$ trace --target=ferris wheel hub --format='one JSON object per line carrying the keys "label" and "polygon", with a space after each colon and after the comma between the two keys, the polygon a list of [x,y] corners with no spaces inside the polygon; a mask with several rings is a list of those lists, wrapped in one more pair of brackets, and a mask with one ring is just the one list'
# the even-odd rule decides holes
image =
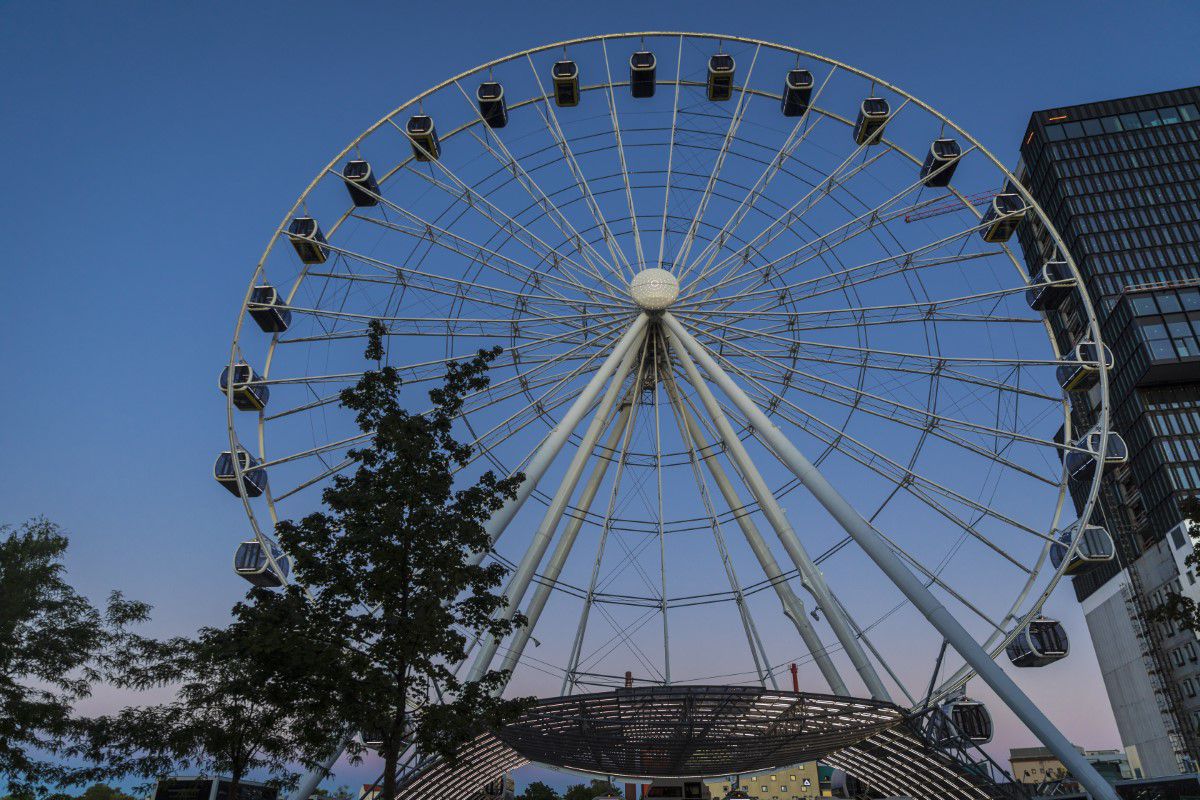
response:
{"label": "ferris wheel hub", "polygon": [[630,282],[629,291],[632,298],[642,309],[649,311],[661,311],[671,306],[678,297],[680,289],[678,279],[669,271],[659,268],[647,268],[637,273]]}

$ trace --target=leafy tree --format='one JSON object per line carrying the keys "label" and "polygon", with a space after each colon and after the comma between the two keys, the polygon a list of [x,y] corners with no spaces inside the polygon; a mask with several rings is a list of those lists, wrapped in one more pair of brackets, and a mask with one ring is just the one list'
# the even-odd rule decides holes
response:
{"label": "leafy tree", "polygon": [[[411,742],[423,754],[453,759],[458,746],[484,730],[515,718],[525,702],[495,698],[506,676],[491,670],[476,682],[461,681],[451,669],[467,656],[468,636],[505,636],[524,618],[508,622],[493,617],[505,599],[494,592],[504,574],[502,565],[471,565],[469,555],[489,548],[484,522],[514,494],[523,476],[498,479],[490,470],[468,487],[455,489],[455,472],[471,462],[473,449],[455,439],[452,430],[467,395],[488,387],[487,366],[501,351],[497,348],[448,365],[443,385],[428,392],[433,408],[425,413],[410,413],[399,405],[400,377],[396,369],[381,364],[340,395],[342,404],[355,413],[358,427],[370,436],[368,446],[348,453],[357,464],[353,474],[337,476],[322,497],[327,510],[277,525],[278,538],[296,561],[298,582],[279,594],[257,593],[256,602],[278,609],[278,641],[306,640],[309,644],[302,663],[289,650],[264,660],[277,666],[277,682],[301,684],[309,696],[325,700],[325,707],[309,709],[313,729],[334,737],[348,730],[369,732],[384,763],[383,797],[395,796],[399,757]],[[375,320],[369,325],[366,358],[382,362],[384,325]]]}
{"label": "leafy tree", "polygon": [[62,560],[69,542],[58,526],[39,517],[14,528],[0,527],[0,755],[0,772],[11,795],[20,798],[46,793],[48,785],[88,781],[95,773],[91,769],[70,767],[61,759],[85,733],[88,722],[75,714],[74,704],[89,695],[93,684],[105,676],[116,653],[124,650],[128,625],[148,617],[148,606],[125,600],[114,591],[103,614],[66,582]]}
{"label": "leafy tree", "polygon": [[[1149,617],[1153,622],[1170,622],[1178,627],[1200,633],[1200,609],[1195,600],[1175,592],[1168,592],[1164,602],[1150,612]],[[1194,574],[1200,574],[1200,496],[1190,496],[1180,501],[1180,508],[1189,524],[1190,531],[1196,550],[1185,559],[1185,566],[1194,571]]]}
{"label": "leafy tree", "polygon": [[[253,602],[238,604],[236,620],[226,628],[203,627],[194,638],[178,637],[163,641],[138,637],[129,647],[113,676],[120,687],[142,690],[164,686],[176,687],[173,699],[163,704],[128,707],[114,715],[92,721],[88,748],[79,754],[104,765],[109,775],[134,775],[148,779],[186,767],[208,775],[227,775],[230,779],[228,800],[237,800],[241,783],[250,771],[266,772],[274,783],[286,785],[294,779],[287,768],[298,761],[307,766],[322,755],[326,740],[310,733],[300,719],[312,703],[296,686],[275,684],[261,656],[265,644],[276,656],[285,651],[302,658],[304,643],[279,639],[280,608]],[[83,800],[111,800],[101,797]]]}
{"label": "leafy tree", "polygon": [[132,796],[118,789],[102,783],[96,783],[84,791],[78,800],[135,800]]}
{"label": "leafy tree", "polygon": [[563,800],[594,800],[599,797],[610,796],[620,796],[619,790],[608,781],[599,779],[592,779],[589,784],[574,784],[568,786],[563,796]]}
{"label": "leafy tree", "polygon": [[527,785],[523,791],[518,797],[518,800],[562,800],[560,795],[554,788],[543,782],[535,781]]}

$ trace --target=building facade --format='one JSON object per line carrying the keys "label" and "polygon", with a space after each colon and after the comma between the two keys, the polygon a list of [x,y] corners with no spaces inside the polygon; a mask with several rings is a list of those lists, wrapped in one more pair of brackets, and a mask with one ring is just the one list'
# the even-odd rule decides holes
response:
{"label": "building facade", "polygon": [[[1194,770],[1200,762],[1200,670],[1188,654],[1199,646],[1193,633],[1150,623],[1147,614],[1171,591],[1181,591],[1190,581],[1175,541],[1188,538],[1179,501],[1200,492],[1200,86],[1034,112],[1022,140],[1018,178],[1048,214],[1079,270],[1113,358],[1110,382],[1110,427],[1122,436],[1129,448],[1128,462],[1106,470],[1095,519],[1109,530],[1116,542],[1118,559],[1072,580],[1084,611],[1130,763],[1146,777]],[[1080,297],[1072,296],[1045,312],[1061,353],[1089,338]],[[1028,216],[1017,234],[1031,273],[1058,256],[1055,244],[1036,220]],[[1098,389],[1071,395],[1072,430],[1085,431],[1098,421]],[[1078,511],[1087,487],[1072,487]]]}
{"label": "building facade", "polygon": [[722,800],[735,788],[744,789],[752,800],[811,800],[815,798],[834,796],[831,781],[834,770],[814,762],[802,763],[774,771],[741,776],[724,776],[704,781],[713,799]]}

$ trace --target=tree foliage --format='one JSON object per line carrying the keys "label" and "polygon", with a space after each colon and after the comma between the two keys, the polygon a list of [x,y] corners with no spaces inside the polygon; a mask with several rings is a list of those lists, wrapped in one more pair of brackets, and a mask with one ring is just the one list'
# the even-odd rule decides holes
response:
{"label": "tree foliage", "polygon": [[[505,599],[494,592],[505,573],[499,564],[471,564],[470,556],[491,546],[483,524],[516,490],[523,475],[499,479],[490,470],[470,486],[455,488],[455,472],[472,462],[473,448],[455,440],[452,429],[467,396],[488,387],[487,365],[500,353],[498,348],[447,366],[444,384],[428,392],[432,410],[413,414],[399,405],[400,376],[393,367],[378,365],[340,395],[342,404],[355,413],[358,427],[370,436],[368,446],[348,453],[356,464],[353,474],[337,476],[323,494],[325,510],[277,526],[278,539],[295,559],[299,583],[276,595],[260,595],[258,601],[279,611],[280,641],[305,640],[310,644],[302,663],[285,653],[274,659],[278,681],[302,683],[310,695],[325,700],[325,708],[310,710],[314,725],[328,735],[361,730],[376,742],[384,763],[383,796],[394,796],[398,758],[411,742],[423,753],[452,759],[459,744],[516,716],[524,703],[494,698],[505,676],[490,670],[477,682],[463,682],[451,670],[466,657],[469,638],[483,634],[502,637],[519,623],[494,618]],[[385,329],[375,320],[370,324],[366,358],[381,362]]]}
{"label": "tree foliage", "polygon": [[554,788],[543,782],[535,781],[527,785],[523,791],[518,797],[518,800],[562,800],[560,795]]}
{"label": "tree foliage", "polygon": [[612,796],[622,796],[616,787],[606,780],[598,779],[593,779],[587,784],[574,784],[568,786],[563,796],[563,800],[594,800],[599,797]]}
{"label": "tree foliage", "polygon": [[69,541],[58,526],[41,518],[26,522],[16,529],[6,526],[0,530],[0,775],[14,797],[28,797],[46,793],[48,786],[81,782],[93,778],[97,771],[84,767],[72,767],[63,759],[86,734],[89,722],[75,713],[75,704],[90,694],[93,684],[107,675],[117,654],[125,649],[130,624],[146,619],[149,609],[145,604],[125,600],[118,592],[111,593],[106,610],[102,613],[65,581],[63,559]]}
{"label": "tree foliage", "polygon": [[[1195,600],[1179,593],[1171,591],[1167,593],[1165,601],[1148,615],[1153,622],[1169,622],[1178,627],[1191,630],[1200,634],[1200,609]],[[1190,527],[1189,531],[1196,549],[1185,560],[1185,566],[1195,575],[1200,575],[1200,496],[1190,496],[1180,502],[1181,510]]]}

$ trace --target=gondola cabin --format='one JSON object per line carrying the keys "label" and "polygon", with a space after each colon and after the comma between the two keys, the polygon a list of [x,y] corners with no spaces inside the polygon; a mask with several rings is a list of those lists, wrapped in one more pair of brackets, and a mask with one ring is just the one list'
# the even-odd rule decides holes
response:
{"label": "gondola cabin", "polygon": [[854,127],[854,140],[857,145],[873,145],[881,139],[884,128],[890,116],[890,106],[884,98],[874,97],[868,97],[861,102],[859,112]]}
{"label": "gondola cabin", "polygon": [[291,312],[275,288],[267,284],[253,286],[247,308],[248,312],[257,325],[265,332],[271,333],[284,332],[289,328],[291,320]]}
{"label": "gondola cabin", "polygon": [[630,85],[631,93],[634,98],[648,98],[654,96],[656,85],[656,59],[651,51],[637,51],[630,56]]}
{"label": "gondola cabin", "polygon": [[930,725],[930,735],[939,746],[971,744],[982,745],[991,741],[994,731],[991,717],[984,703],[962,696],[946,702],[940,707],[940,711],[933,714]]}
{"label": "gondola cabin", "polygon": [[785,77],[785,84],[781,100],[781,112],[786,117],[800,117],[807,111],[810,103],[814,82],[813,76],[809,70],[796,68],[788,71]]}
{"label": "gondola cabin", "polygon": [[719,53],[710,57],[708,64],[706,90],[709,101],[728,101],[732,95],[735,66],[734,58],[730,54]]}
{"label": "gondola cabin", "polygon": [[[1072,575],[1084,572],[1098,565],[1112,560],[1115,556],[1115,546],[1111,536],[1104,527],[1092,525],[1082,525],[1078,521],[1061,532],[1056,543],[1051,545],[1049,555],[1052,566],[1058,570],[1067,561],[1063,574]],[[1067,556],[1069,548],[1077,535],[1081,537],[1078,547],[1068,561]]]}
{"label": "gondola cabin", "polygon": [[273,570],[266,550],[260,541],[253,540],[240,543],[234,558],[234,572],[253,585],[266,588],[275,588],[284,586],[290,573],[291,565],[290,557],[284,555],[279,549],[272,546],[271,553],[280,572]]}
{"label": "gondola cabin", "polygon": [[219,380],[219,387],[222,393],[231,396],[233,404],[239,410],[261,411],[265,408],[269,399],[269,387],[261,383],[261,378],[245,361],[232,365],[232,380],[230,375],[231,367],[227,366],[222,369]]}
{"label": "gondola cabin", "polygon": [[440,144],[434,122],[430,116],[421,114],[411,116],[406,125],[406,132],[410,141],[414,158],[418,161],[425,162],[436,160],[440,157]]}
{"label": "gondola cabin", "polygon": [[1099,369],[1110,370],[1114,363],[1113,354],[1106,344],[1098,348],[1094,342],[1085,341],[1076,345],[1073,351],[1064,358],[1065,363],[1059,365],[1056,370],[1056,378],[1065,392],[1084,392],[1089,390],[1099,382]]}
{"label": "gondola cabin", "polygon": [[504,128],[508,122],[508,115],[503,86],[499,83],[494,81],[488,81],[481,84],[477,90],[477,100],[480,116],[489,127],[495,129]]}
{"label": "gondola cabin", "polygon": [[847,800],[856,800],[869,797],[868,787],[856,777],[840,769],[834,769],[830,775],[829,784],[829,793],[831,797]]}
{"label": "gondola cabin", "polygon": [[[258,497],[266,490],[268,482],[266,470],[260,467],[261,462],[242,448],[238,448],[237,455],[247,497]],[[214,479],[236,496],[240,496],[233,455],[230,451],[223,451],[216,460],[213,469]]]}
{"label": "gondola cabin", "polygon": [[316,220],[310,217],[298,217],[293,219],[288,228],[288,236],[301,261],[306,264],[323,264],[327,259],[329,252],[327,241]]}
{"label": "gondola cabin", "polygon": [[941,188],[949,185],[958,163],[962,156],[962,149],[954,139],[946,138],[937,138],[931,144],[920,171],[920,177],[924,186],[932,188]]}
{"label": "gondola cabin", "polygon": [[1059,308],[1073,290],[1073,286],[1064,282],[1070,280],[1070,275],[1065,261],[1055,259],[1046,262],[1030,279],[1030,285],[1026,292],[1026,300],[1031,309],[1038,311],[1047,311]]}
{"label": "gondola cabin", "polygon": [[[1101,462],[1101,447],[1103,440],[1100,430],[1097,426],[1074,442],[1074,447],[1079,449],[1067,451],[1064,462],[1068,475],[1072,480],[1083,482],[1091,480]],[[1103,455],[1103,466],[1125,463],[1128,457],[1128,448],[1123,438],[1118,434],[1110,430]]]}
{"label": "gondola cabin", "polygon": [[372,728],[373,729],[366,729],[360,732],[360,738],[364,746],[369,749],[377,752],[381,750],[384,744],[384,736],[381,730]]}
{"label": "gondola cabin", "polygon": [[1044,617],[1039,616],[1027,623],[1006,647],[1006,654],[1013,665],[1020,668],[1041,667],[1065,658],[1069,652],[1069,643],[1066,631],[1060,622]]}
{"label": "gondola cabin", "polygon": [[342,177],[354,207],[371,207],[377,205],[379,201],[379,187],[370,165],[366,160],[356,159],[347,162],[342,171]]}
{"label": "gondola cabin", "polygon": [[1002,192],[995,195],[980,223],[980,234],[984,241],[991,243],[1002,243],[1009,240],[1025,216],[1027,208],[1021,197],[1015,193]]}
{"label": "gondola cabin", "polygon": [[580,99],[579,70],[578,65],[572,60],[563,60],[555,63],[551,71],[554,88],[555,104],[560,107],[573,107],[578,106]]}
{"label": "gondola cabin", "polygon": [[478,800],[515,800],[515,781],[509,773],[504,773],[484,784],[479,793]]}

